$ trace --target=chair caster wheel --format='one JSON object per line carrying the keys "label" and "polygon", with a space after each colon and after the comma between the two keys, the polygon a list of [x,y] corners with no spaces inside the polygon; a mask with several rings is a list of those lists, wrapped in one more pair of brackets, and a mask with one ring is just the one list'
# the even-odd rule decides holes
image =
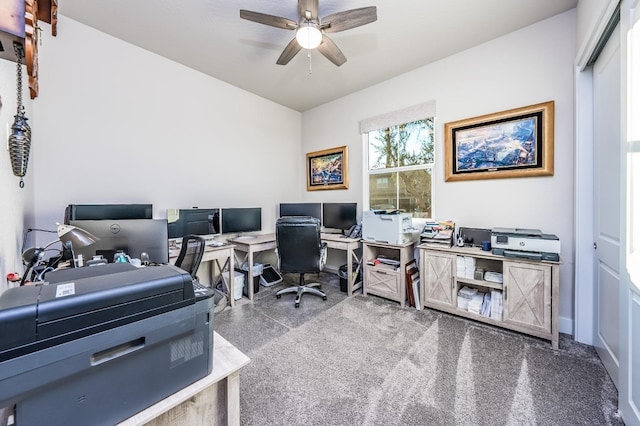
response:
{"label": "chair caster wheel", "polygon": [[326,301],[327,299],[327,298],[325,295],[322,299],[324,300],[322,301]]}
{"label": "chair caster wheel", "polygon": [[280,299],[281,297],[281,295],[280,294],[276,294],[277,299]]}
{"label": "chair caster wheel", "polygon": [[299,303],[295,303],[295,308],[299,308],[300,304]]}

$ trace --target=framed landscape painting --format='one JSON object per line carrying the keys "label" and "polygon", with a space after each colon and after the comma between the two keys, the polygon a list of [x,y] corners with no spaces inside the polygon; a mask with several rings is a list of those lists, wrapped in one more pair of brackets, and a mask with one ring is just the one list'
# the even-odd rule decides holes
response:
{"label": "framed landscape painting", "polygon": [[449,181],[553,175],[554,171],[554,101],[542,103],[448,123],[445,124],[445,181]]}
{"label": "framed landscape painting", "polygon": [[307,190],[348,189],[347,158],[347,147],[343,146],[335,148],[308,153],[306,156],[307,164]]}

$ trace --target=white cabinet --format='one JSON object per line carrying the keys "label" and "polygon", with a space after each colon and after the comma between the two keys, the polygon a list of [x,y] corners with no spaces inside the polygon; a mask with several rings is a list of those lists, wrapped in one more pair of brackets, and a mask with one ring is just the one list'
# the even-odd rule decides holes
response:
{"label": "white cabinet", "polygon": [[[421,290],[420,294],[422,306],[439,310],[545,339],[550,340],[554,349],[558,348],[559,262],[543,262],[532,260],[502,257],[476,248],[434,248],[420,244],[420,262]],[[494,318],[469,311],[458,301],[460,289],[466,286],[482,294],[494,292],[502,297],[502,313]],[[483,274],[474,273],[476,269],[486,272],[494,272],[502,274],[503,282],[486,281]],[[465,270],[465,264],[473,270]]]}

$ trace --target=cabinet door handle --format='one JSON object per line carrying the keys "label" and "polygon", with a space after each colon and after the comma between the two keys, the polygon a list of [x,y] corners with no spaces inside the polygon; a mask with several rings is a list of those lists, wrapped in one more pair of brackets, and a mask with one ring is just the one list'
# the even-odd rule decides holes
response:
{"label": "cabinet door handle", "polygon": [[452,284],[452,288],[455,289],[455,286],[456,280],[454,276],[451,277]]}
{"label": "cabinet door handle", "polygon": [[507,288],[505,285],[504,290],[504,299],[506,302],[507,298]]}

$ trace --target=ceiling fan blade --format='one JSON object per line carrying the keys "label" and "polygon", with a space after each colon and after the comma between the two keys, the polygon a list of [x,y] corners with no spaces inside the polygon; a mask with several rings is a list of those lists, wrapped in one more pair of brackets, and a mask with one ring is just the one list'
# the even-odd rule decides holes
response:
{"label": "ceiling fan blade", "polygon": [[302,48],[295,38],[295,36],[288,44],[278,59],[276,63],[279,65],[287,65],[290,61]]}
{"label": "ceiling fan blade", "polygon": [[275,27],[284,29],[293,30],[298,27],[298,23],[290,19],[285,18],[247,10],[240,10],[240,17],[247,20]]}
{"label": "ceiling fan blade", "polygon": [[327,33],[332,33],[346,30],[377,21],[377,11],[375,6],[371,6],[369,7],[359,8],[335,13],[324,17],[321,22],[321,28]]}
{"label": "ceiling fan blade", "polygon": [[305,10],[310,12],[309,20],[316,20],[318,17],[318,0],[298,0],[298,13],[301,20],[305,15]]}
{"label": "ceiling fan blade", "polygon": [[327,36],[323,35],[322,43],[320,45],[317,49],[323,55],[337,66],[340,66],[346,62],[347,60],[343,53],[331,39]]}

